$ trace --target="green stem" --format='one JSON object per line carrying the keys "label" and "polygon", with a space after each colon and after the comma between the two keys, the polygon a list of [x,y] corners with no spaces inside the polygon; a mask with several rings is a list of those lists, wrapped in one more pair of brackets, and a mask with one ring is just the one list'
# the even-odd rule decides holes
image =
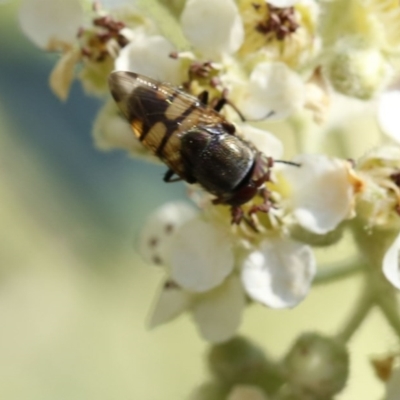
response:
{"label": "green stem", "polygon": [[380,309],[383,314],[390,325],[400,339],[400,316],[397,304],[397,300],[395,294],[386,292],[387,293],[380,293],[375,296],[375,300],[376,304]]}
{"label": "green stem", "polygon": [[288,121],[293,131],[294,138],[296,150],[297,153],[313,153],[317,147],[319,141],[315,136],[315,132],[312,128],[311,120],[306,116],[302,114],[297,114],[288,119]]}
{"label": "green stem", "polygon": [[374,305],[374,298],[370,294],[368,290],[364,290],[364,292],[359,301],[356,307],[353,311],[344,327],[341,332],[337,335],[337,339],[343,343],[347,343],[360,326],[367,316]]}
{"label": "green stem", "polygon": [[324,266],[320,268],[315,279],[314,280],[313,284],[324,284],[334,282],[338,280],[346,278],[350,276],[359,272],[363,271],[365,267],[361,262],[359,257],[354,257],[343,262],[337,263],[330,265]]}

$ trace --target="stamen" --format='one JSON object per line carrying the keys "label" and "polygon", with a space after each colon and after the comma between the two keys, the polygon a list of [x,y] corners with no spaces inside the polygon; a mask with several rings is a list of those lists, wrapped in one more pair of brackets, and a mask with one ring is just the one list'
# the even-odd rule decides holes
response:
{"label": "stamen", "polygon": [[296,16],[294,7],[281,8],[275,7],[267,3],[268,11],[268,18],[264,21],[259,22],[256,28],[257,31],[266,35],[270,34],[274,34],[276,37],[276,39],[282,41],[288,36],[293,33],[298,29],[299,25],[296,20]]}

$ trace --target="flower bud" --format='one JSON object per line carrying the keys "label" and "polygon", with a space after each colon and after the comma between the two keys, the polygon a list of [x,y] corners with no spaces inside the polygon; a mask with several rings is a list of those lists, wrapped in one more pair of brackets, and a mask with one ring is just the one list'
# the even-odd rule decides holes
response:
{"label": "flower bud", "polygon": [[278,367],[270,362],[266,357],[261,349],[246,339],[241,337],[237,337],[225,343],[213,346],[210,351],[208,357],[208,361],[209,367],[214,376],[222,383],[229,385],[244,384],[257,386],[264,390],[268,393],[275,390],[283,383],[281,371]]}
{"label": "flower bud", "polygon": [[292,348],[284,359],[284,366],[288,382],[293,389],[299,393],[309,394],[317,399],[326,399],[342,390],[345,385],[348,375],[348,370],[349,358],[346,348],[341,344],[331,339],[315,333],[309,333],[300,336]]}
{"label": "flower bud", "polygon": [[327,72],[330,80],[334,88],[342,94],[364,100],[372,98],[384,85],[388,80],[390,68],[388,63],[379,50],[371,46],[358,37],[346,37],[339,41],[333,50],[332,58],[327,68]]}
{"label": "flower bud", "polygon": [[258,387],[250,385],[236,385],[229,394],[227,400],[267,400],[267,398],[263,391],[258,388]]}
{"label": "flower bud", "polygon": [[229,388],[225,387],[219,383],[212,381],[213,382],[208,382],[201,385],[197,388],[191,394],[189,398],[191,400],[225,400],[227,397],[229,392]]}

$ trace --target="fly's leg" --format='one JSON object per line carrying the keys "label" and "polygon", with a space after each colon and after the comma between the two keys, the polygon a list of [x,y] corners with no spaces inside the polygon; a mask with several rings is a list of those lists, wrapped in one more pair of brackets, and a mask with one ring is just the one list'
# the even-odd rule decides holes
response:
{"label": "fly's leg", "polygon": [[259,190],[259,192],[263,199],[263,202],[260,204],[253,205],[250,209],[248,213],[250,217],[254,214],[258,212],[262,212],[267,213],[269,212],[272,206],[272,203],[270,199],[270,192],[264,187]]}
{"label": "fly's leg", "polygon": [[173,170],[169,169],[168,169],[165,174],[163,179],[164,181],[165,182],[170,183],[180,181],[182,180],[182,178],[178,176],[174,178],[172,178],[175,173]]}
{"label": "fly's leg", "polygon": [[209,99],[209,92],[206,90],[205,90],[198,95],[198,100],[204,104],[204,105],[208,105]]}
{"label": "fly's leg", "polygon": [[241,207],[239,206],[232,206],[231,209],[231,217],[232,215],[231,223],[234,224],[239,225],[242,220],[244,216],[244,213]]}
{"label": "fly's leg", "polygon": [[[230,105],[233,109],[238,115],[242,122],[246,122],[246,119],[239,109],[226,97],[227,95],[227,91],[223,91],[220,99],[214,99],[214,101],[212,101],[210,105],[215,111],[220,112],[225,105]],[[205,90],[199,94],[198,97],[199,101],[203,103],[204,105],[208,105],[209,101],[209,91]]]}

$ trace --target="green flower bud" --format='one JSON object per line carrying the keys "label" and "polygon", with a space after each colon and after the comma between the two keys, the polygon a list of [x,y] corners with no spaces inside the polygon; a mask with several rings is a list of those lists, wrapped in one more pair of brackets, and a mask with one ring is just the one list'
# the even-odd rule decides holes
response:
{"label": "green flower bud", "polygon": [[210,370],[215,377],[221,382],[232,387],[237,384],[244,384],[258,386],[267,393],[275,392],[279,386],[283,383],[281,369],[275,364],[268,360],[261,349],[246,339],[241,337],[237,337],[223,344],[214,345],[211,349],[208,356],[208,362]]}
{"label": "green flower bud", "polygon": [[284,359],[284,364],[287,380],[294,392],[311,395],[314,399],[326,399],[342,390],[344,388],[348,375],[349,358],[346,348],[340,343],[330,338],[314,333],[310,333],[300,336],[292,348]]}
{"label": "green flower bud", "polygon": [[226,387],[217,382],[207,382],[196,388],[194,392],[190,396],[190,400],[225,400],[229,393],[229,388]]}
{"label": "green flower bud", "polygon": [[345,37],[335,45],[330,62],[327,67],[327,73],[332,84],[335,89],[342,94],[364,100],[370,99],[387,83],[389,76],[390,68],[385,58],[378,49],[367,44],[364,40],[357,37]]}

